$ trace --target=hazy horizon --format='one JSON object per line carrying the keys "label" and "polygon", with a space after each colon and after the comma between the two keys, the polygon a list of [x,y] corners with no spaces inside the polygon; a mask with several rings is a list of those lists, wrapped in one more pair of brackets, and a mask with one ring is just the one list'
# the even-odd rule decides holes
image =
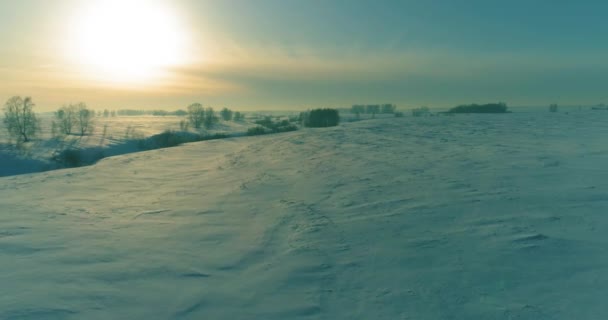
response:
{"label": "hazy horizon", "polygon": [[25,0],[0,3],[0,78],[0,100],[4,102],[13,95],[33,96],[38,111],[50,111],[66,103],[84,101],[92,108],[178,109],[193,103],[246,110],[297,110],[314,107],[342,107],[357,103],[394,103],[401,107],[431,106],[448,107],[463,103],[505,101],[511,106],[560,104],[569,105],[594,105],[606,101],[603,69],[608,68],[603,56],[608,50],[603,38],[608,28],[602,17],[608,5],[601,2],[567,3],[514,1],[498,4],[485,1],[470,1],[465,4],[446,4],[439,1],[280,1],[276,0],[230,1],[60,0],[55,1]]}

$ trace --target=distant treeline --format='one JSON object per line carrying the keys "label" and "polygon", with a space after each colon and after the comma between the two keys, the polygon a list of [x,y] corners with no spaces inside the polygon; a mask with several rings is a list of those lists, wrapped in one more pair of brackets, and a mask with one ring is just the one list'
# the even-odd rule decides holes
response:
{"label": "distant treeline", "polygon": [[185,116],[189,113],[185,110],[168,111],[164,110],[146,110],[124,109],[114,111],[110,111],[106,109],[102,112],[98,112],[98,116],[102,116],[107,117],[118,115],[119,116],[141,116],[145,115],[160,116]]}
{"label": "distant treeline", "polygon": [[395,113],[396,109],[396,105],[392,104],[380,104],[366,105],[359,104],[351,106],[351,113],[357,114],[391,114]]}
{"label": "distant treeline", "polygon": [[316,109],[307,111],[300,114],[300,120],[302,124],[306,127],[326,127],[337,126],[340,121],[339,111],[336,109],[324,108],[326,109]]}
{"label": "distant treeline", "polygon": [[447,113],[507,113],[507,104],[500,102],[500,103],[476,104],[460,105],[450,109]]}

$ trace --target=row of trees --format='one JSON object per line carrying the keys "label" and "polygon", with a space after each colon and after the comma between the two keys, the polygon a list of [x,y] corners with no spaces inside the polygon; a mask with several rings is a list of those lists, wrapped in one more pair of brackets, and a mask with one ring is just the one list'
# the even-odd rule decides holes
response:
{"label": "row of trees", "polygon": [[324,108],[326,109],[316,109],[301,113],[300,116],[301,123],[306,127],[327,127],[336,126],[340,123],[339,111],[336,109]]}
{"label": "row of trees", "polygon": [[351,113],[356,114],[358,118],[360,114],[372,114],[373,118],[377,114],[394,114],[396,110],[396,105],[392,104],[376,104],[372,105],[353,105],[351,108]]}
{"label": "row of trees", "polygon": [[239,112],[235,112],[227,108],[223,108],[219,113],[219,118],[213,108],[209,107],[205,108],[199,103],[194,103],[187,107],[187,117],[188,121],[187,123],[183,121],[179,124],[182,130],[187,130],[189,125],[196,129],[204,128],[209,129],[219,122],[220,116],[223,121],[240,121],[244,120],[244,115]]}
{"label": "row of trees", "polygon": [[[37,135],[40,130],[40,122],[33,110],[34,104],[31,97],[15,96],[6,101],[4,108],[4,117],[3,122],[9,134],[10,138],[15,139],[17,143],[27,142]],[[93,127],[93,119],[95,112],[87,107],[85,103],[65,105],[54,113],[56,121],[52,121],[52,130],[54,134],[57,130],[58,132],[67,135],[77,133],[82,136],[92,133]]]}
{"label": "row of trees", "polygon": [[[4,110],[5,112],[4,123],[11,137],[17,139],[17,142],[27,142],[40,131],[39,121],[33,110],[34,104],[31,97],[24,97],[16,96],[9,99],[5,104]],[[53,134],[57,132],[67,135],[76,134],[82,136],[92,133],[94,126],[95,111],[89,109],[85,103],[81,103],[65,105],[54,113],[55,120],[51,123]],[[242,113],[223,108],[217,116],[213,108],[205,108],[199,103],[194,103],[188,107],[187,115],[188,119],[187,124],[197,129],[203,127],[210,128],[219,121],[220,117],[226,121],[242,121],[244,117]],[[304,126],[311,127],[325,127],[338,125],[340,119],[338,109],[316,109],[301,113],[299,119]],[[279,128],[291,126],[286,119],[283,123],[273,123],[269,128],[280,132]],[[186,126],[186,122],[181,122],[182,130]]]}
{"label": "row of trees", "polygon": [[[4,110],[4,117],[3,122],[8,132],[10,137],[16,139],[18,143],[30,141],[40,130],[40,123],[33,109],[35,105],[31,97],[26,97],[14,96],[5,103]],[[52,123],[52,129],[53,135],[60,133],[65,135],[76,134],[83,136],[92,133],[94,126],[93,120],[96,114],[94,110],[88,108],[86,104],[82,102],[81,103],[65,105],[54,113],[55,120]],[[219,118],[212,108],[205,108],[199,103],[195,103],[189,106],[185,114],[188,118],[188,122],[183,122],[179,124],[184,130],[189,125],[197,129],[204,127],[208,129],[218,122],[220,117],[225,121],[240,121],[244,120],[244,114],[225,108],[221,109]],[[107,108],[101,115],[105,117],[114,116],[114,111],[110,112]],[[124,112],[124,114],[134,114],[130,112]]]}
{"label": "row of trees", "polygon": [[464,105],[460,105],[456,107],[450,109],[447,113],[507,113],[507,107],[506,103],[500,102],[499,103],[475,104]]}
{"label": "row of trees", "polygon": [[55,117],[57,122],[52,121],[53,134],[58,130],[61,134],[69,135],[77,132],[81,136],[92,133],[93,129],[93,119],[95,112],[87,107],[85,103],[82,102],[77,104],[71,104],[64,106],[55,112]]}
{"label": "row of trees", "polygon": [[215,111],[211,108],[205,108],[199,103],[195,103],[188,106],[188,121],[193,128],[198,129],[204,126],[207,129],[211,128],[213,125],[219,121],[219,118],[215,115]]}
{"label": "row of trees", "polygon": [[237,111],[233,111],[227,108],[223,108],[220,112],[220,114],[221,118],[225,121],[232,121],[230,120],[237,121],[243,121],[245,116],[241,113]]}

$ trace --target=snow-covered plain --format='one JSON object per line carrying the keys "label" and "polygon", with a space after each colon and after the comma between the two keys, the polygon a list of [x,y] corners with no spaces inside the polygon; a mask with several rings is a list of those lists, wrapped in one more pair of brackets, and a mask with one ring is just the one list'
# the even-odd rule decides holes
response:
{"label": "snow-covered plain", "polygon": [[[51,159],[56,153],[66,149],[84,149],[95,152],[98,150],[103,152],[106,156],[129,153],[139,151],[137,144],[137,139],[144,139],[167,130],[180,131],[180,121],[184,121],[187,117],[167,116],[136,116],[100,117],[94,118],[92,133],[82,136],[76,134],[70,135],[53,135],[51,123],[55,120],[52,113],[38,114],[41,124],[39,133],[32,141],[17,147],[10,138],[5,129],[4,124],[0,122],[0,177],[5,176],[43,171],[52,169],[58,166]],[[193,132],[212,135],[217,133],[230,134],[244,133],[249,128],[256,125],[251,121],[222,121],[209,130],[189,130]],[[260,116],[256,113],[251,116]]]}
{"label": "snow-covered plain", "polygon": [[346,123],[334,128],[302,130],[283,134],[209,141],[103,159],[95,166],[0,178],[0,319],[608,319],[608,236],[608,168],[608,113],[549,114],[545,112],[385,119]]}

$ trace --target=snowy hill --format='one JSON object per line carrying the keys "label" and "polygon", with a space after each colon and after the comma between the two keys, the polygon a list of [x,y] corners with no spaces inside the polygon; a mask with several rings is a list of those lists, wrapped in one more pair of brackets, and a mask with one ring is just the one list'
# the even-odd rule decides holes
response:
{"label": "snowy hill", "polygon": [[522,114],[386,119],[348,123],[334,128],[298,131],[284,134],[208,141],[172,148],[107,158],[90,167],[0,178],[0,319],[605,319],[608,313],[604,299],[608,290],[608,240],[606,236],[608,201],[608,153],[606,115],[594,113],[566,114],[529,113]]}

